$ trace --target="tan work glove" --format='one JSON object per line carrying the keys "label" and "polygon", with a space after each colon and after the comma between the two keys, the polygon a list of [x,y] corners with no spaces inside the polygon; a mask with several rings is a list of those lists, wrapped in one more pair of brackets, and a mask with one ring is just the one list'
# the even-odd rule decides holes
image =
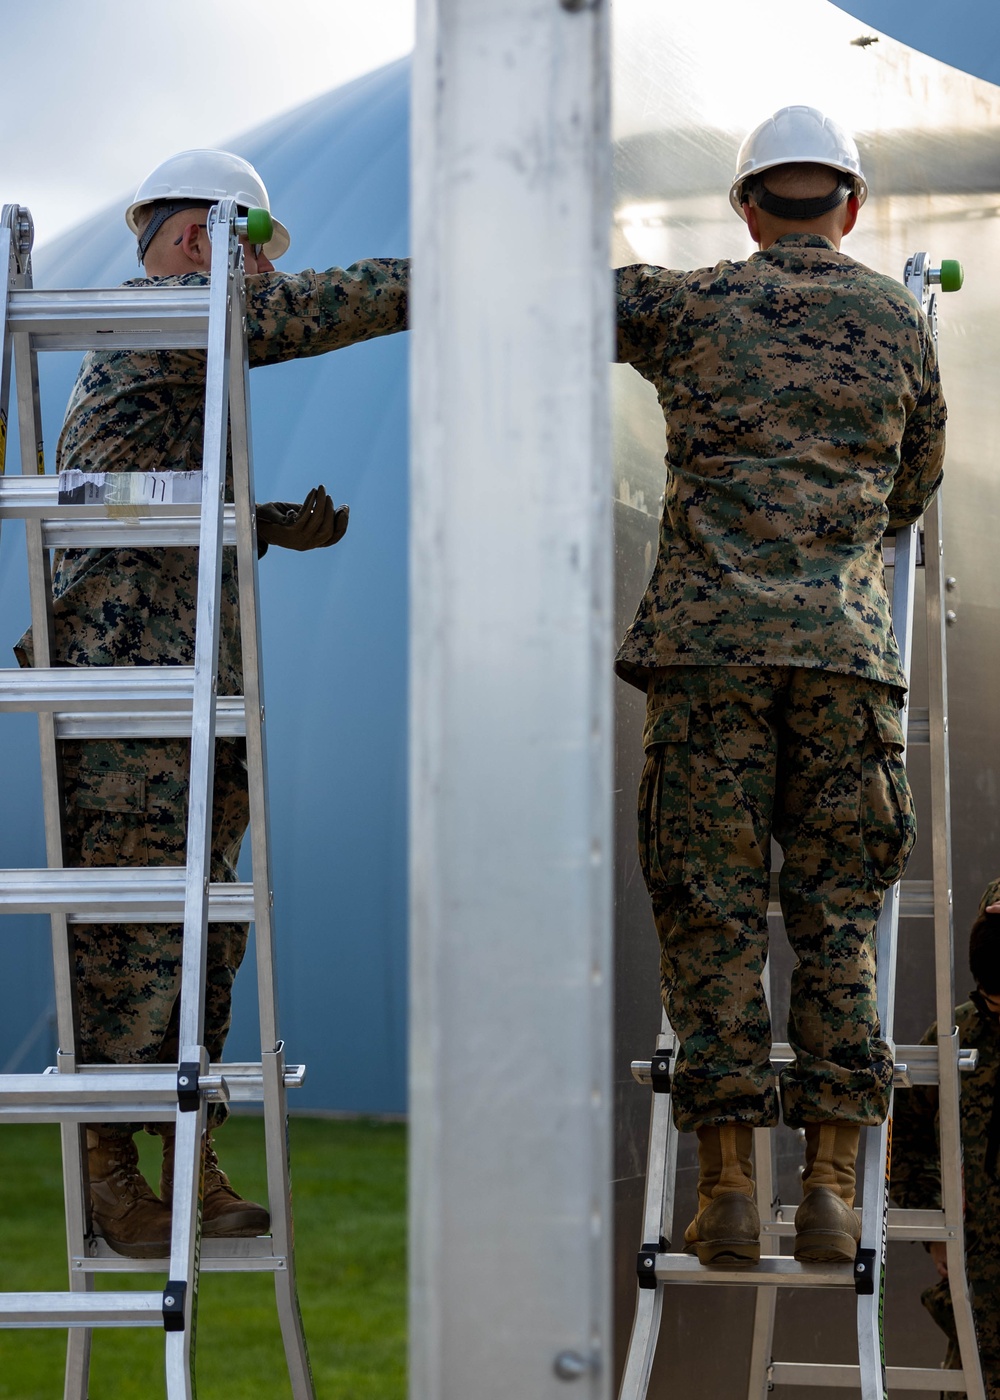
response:
{"label": "tan work glove", "polygon": [[256,505],[258,557],[262,557],[270,544],[300,551],[327,547],[338,542],[346,532],[349,520],[349,509],[346,505],[336,508],[322,485],[310,491],[302,505],[284,502],[273,502]]}

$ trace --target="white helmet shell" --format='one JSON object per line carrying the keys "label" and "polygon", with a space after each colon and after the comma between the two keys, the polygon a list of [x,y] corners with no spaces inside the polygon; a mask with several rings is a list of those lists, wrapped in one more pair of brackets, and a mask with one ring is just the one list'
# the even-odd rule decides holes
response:
{"label": "white helmet shell", "polygon": [[869,191],[861,166],[858,149],[852,137],[837,123],[815,108],[803,105],[783,107],[755,128],[744,140],[737,155],[736,172],[730,190],[730,203],[743,218],[738,192],[746,177],[783,165],[799,163],[821,164],[851,176],[856,181],[859,202],[863,204]]}
{"label": "white helmet shell", "polygon": [[[245,208],[261,208],[270,212],[267,190],[255,168],[246,160],[230,152],[208,149],[196,149],[178,153],[159,164],[141,183],[125,215],[129,230],[138,235],[135,213],[145,205],[165,200],[204,200],[207,206],[229,197]],[[273,220],[273,235],[263,251],[273,261],[286,251],[290,244],[290,234],[280,222]]]}

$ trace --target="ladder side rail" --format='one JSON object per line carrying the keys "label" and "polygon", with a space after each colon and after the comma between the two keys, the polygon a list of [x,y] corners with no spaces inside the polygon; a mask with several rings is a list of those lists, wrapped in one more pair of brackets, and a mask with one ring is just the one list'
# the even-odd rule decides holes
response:
{"label": "ladder side rail", "polygon": [[[73,1293],[93,1293],[94,1280],[74,1269],[72,1259],[82,1251],[87,1225],[87,1211],[82,1124],[67,1120],[60,1125],[66,1246],[69,1290]],[[16,387],[22,475],[44,473],[41,412],[37,356],[28,333],[16,330],[9,337]],[[50,930],[60,1074],[76,1072],[75,997],[69,929],[66,914],[51,913]],[[51,569],[39,519],[25,521],[29,593],[35,666],[50,668],[52,663]],[[37,715],[47,867],[60,868],[63,864],[62,800],[54,715],[47,711]],[[63,1400],[87,1400],[92,1333],[87,1326],[68,1328]],[[18,293],[32,290],[31,258],[26,253],[14,284]]]}
{"label": "ladder side rail", "polygon": [[[896,531],[891,610],[893,632],[896,638],[904,675],[910,677],[913,657],[913,637],[918,529],[915,523]],[[897,964],[898,921],[901,904],[901,888],[898,882],[886,895],[877,925],[877,1009],[882,1035],[894,1053],[894,1016]],[[909,694],[907,690],[900,716],[904,742],[908,740],[909,720]]]}
{"label": "ladder side rail", "polygon": [[[928,719],[932,805],[932,838],[936,1016],[938,1029],[938,1094],[942,1205],[949,1228],[954,1232],[947,1245],[950,1290],[963,1370],[968,1372],[966,1390],[971,1400],[983,1400],[984,1389],[965,1266],[964,1233],[964,1203],[957,1037],[953,1033],[954,1001],[954,963],[945,587],[942,494],[940,490],[925,512],[925,588],[928,650]],[[940,282],[940,272],[932,272],[929,254],[921,251],[907,263],[905,282],[925,313],[935,347],[938,342],[937,296],[931,285]]]}
{"label": "ladder side rail", "polygon": [[[653,1091],[651,1095],[650,1120],[644,1195],[641,1245],[659,1244],[661,1240],[669,1240],[673,1227],[678,1133],[673,1120],[671,1094]],[[655,1357],[663,1306],[665,1285],[658,1279],[654,1287],[639,1287],[625,1365],[619,1391],[619,1400],[645,1400]],[[656,1050],[670,1052],[671,1064],[675,1063],[677,1040],[664,1010]]]}
{"label": "ladder side rail", "polygon": [[[884,1347],[884,1280],[888,1219],[888,1171],[891,1134],[892,1090],[890,1086],[889,1114],[882,1124],[865,1131],[865,1154],[863,1178],[863,1205],[859,1259],[867,1261],[871,1292],[859,1293],[857,1313],[860,1379],[863,1400],[884,1400],[888,1396]],[[904,674],[909,676],[912,664],[917,529],[914,523],[896,532],[892,593],[892,623]],[[893,1035],[900,890],[898,882],[887,892],[877,924],[877,1007],[882,1036],[895,1057]],[[905,742],[909,707],[905,704],[901,716]]]}
{"label": "ladder side rail", "polygon": [[[780,1219],[780,1203],[775,1183],[771,1129],[755,1129],[753,1134],[754,1176],[757,1186],[757,1198],[761,1227],[763,1253],[781,1255],[780,1237],[766,1229]],[[761,1288],[756,1290],[747,1393],[749,1400],[758,1400],[767,1394],[768,1370],[773,1352],[773,1337],[777,1306],[777,1293],[775,1289]],[[763,985],[769,1021],[773,1028],[773,962],[769,953],[764,964]],[[781,918],[780,905],[776,913]],[[769,929],[771,915],[768,911]],[[772,1064],[774,1047],[772,1040]]]}
{"label": "ladder side rail", "polygon": [[7,441],[9,401],[13,352],[10,303],[19,287],[25,240],[30,248],[30,214],[18,205],[6,204],[0,211],[0,265],[7,276],[0,312],[0,478],[4,475]]}
{"label": "ladder side rail", "polygon": [[273,913],[273,881],[265,724],[266,711],[263,687],[253,452],[249,407],[249,365],[246,332],[246,287],[241,277],[234,288],[235,307],[231,323],[230,373],[231,380],[229,413],[233,470],[251,848],[266,1158],[273,1252],[284,1257],[287,1266],[274,1274],[275,1295],[293,1400],[314,1400],[315,1390],[296,1286],[287,1130],[287,1102],[283,1043],[279,1040]]}
{"label": "ladder side rail", "polygon": [[[773,1353],[773,1337],[777,1306],[777,1289],[760,1288],[756,1290],[747,1395],[749,1400],[764,1400],[768,1391],[768,1372]],[[780,1235],[767,1231],[767,1226],[780,1220],[781,1210],[775,1187],[774,1163],[772,1148],[772,1129],[754,1130],[754,1168],[762,1230],[762,1254],[781,1255]]]}
{"label": "ladder side rail", "polygon": [[185,889],[185,909],[179,1033],[182,1060],[190,1047],[196,1058],[204,1036],[204,1019],[208,885],[210,877],[217,679],[221,625],[222,530],[228,442],[229,376],[233,279],[239,248],[231,229],[234,205],[226,199],[210,213],[212,251],[210,320],[206,369],[202,495],[195,639]]}
{"label": "ladder side rail", "polygon": [[236,535],[240,604],[240,620],[250,816],[250,832],[255,914],[255,928],[261,1049],[274,1052],[279,1043],[273,926],[273,874],[271,860],[270,818],[265,729],[266,713],[261,661],[262,649],[260,619],[253,454],[249,412],[249,361],[244,327],[246,315],[245,286],[241,286],[232,330],[230,416],[236,514]]}
{"label": "ladder side rail", "polygon": [[[205,421],[202,472],[202,509],[199,554],[187,827],[182,966],[178,1041],[180,1064],[204,1076],[208,1067],[204,1041],[205,991],[215,752],[215,711],[221,626],[222,530],[227,461],[232,300],[234,281],[242,277],[241,254],[233,226],[236,210],[232,200],[222,200],[208,215],[212,252],[208,344],[205,377]],[[200,1184],[202,1141],[208,1119],[205,1096],[198,1094],[196,1109],[178,1109],[175,1136],[175,1173],[169,1276],[164,1294],[164,1307],[173,1313],[166,1335],[167,1400],[194,1400],[194,1340],[200,1248]]]}
{"label": "ladder side rail", "polygon": [[315,1387],[298,1296],[293,1233],[287,1129],[287,1092],[284,1073],[284,1048],[280,1041],[275,1050],[262,1051],[266,1159],[273,1251],[285,1259],[285,1268],[274,1273],[275,1297],[293,1400],[315,1400]]}
{"label": "ladder side rail", "polygon": [[[201,1228],[201,1170],[202,1142],[207,1126],[207,1100],[200,1094],[196,1110],[177,1113],[175,1135],[175,1174],[172,1199],[172,1225],[169,1275],[163,1294],[164,1324],[166,1328],[165,1346],[166,1400],[195,1400],[195,1334],[200,1265]],[[203,1047],[198,1046],[201,1074],[207,1072],[207,1057]],[[191,1055],[193,1048],[181,1042],[181,1056]],[[173,1314],[171,1322],[167,1322],[167,1309]]]}
{"label": "ladder side rail", "polygon": [[940,490],[924,515],[932,833],[936,1021],[939,1064],[938,1081],[939,1143],[941,1158],[941,1203],[951,1235],[946,1244],[950,1293],[969,1400],[984,1400],[985,1394],[965,1262],[958,1033],[954,1023],[955,996],[949,732],[944,551],[942,494]]}
{"label": "ladder side rail", "polygon": [[[828,1389],[848,1389],[856,1393],[858,1382],[858,1368],[854,1365],[810,1363],[788,1363],[778,1362],[771,1367],[770,1383],[772,1388],[794,1385]],[[931,1392],[936,1400],[940,1400],[943,1385],[947,1385],[949,1393],[966,1391],[965,1376],[961,1370],[943,1370],[939,1368],[903,1367],[888,1367],[887,1372],[889,1392]]]}
{"label": "ladder side rail", "polygon": [[[51,566],[40,519],[25,519],[26,545],[33,653],[32,671],[53,669]],[[42,449],[37,357],[28,335],[20,333],[13,336],[22,470],[27,462],[41,471]],[[44,825],[48,869],[63,868],[63,825],[59,759],[53,713],[41,710],[38,718]],[[51,923],[58,1042],[60,1050],[75,1053],[74,990],[66,915],[52,914]],[[18,280],[20,288],[30,287],[30,266]],[[66,1059],[59,1067],[72,1073],[76,1066]]]}

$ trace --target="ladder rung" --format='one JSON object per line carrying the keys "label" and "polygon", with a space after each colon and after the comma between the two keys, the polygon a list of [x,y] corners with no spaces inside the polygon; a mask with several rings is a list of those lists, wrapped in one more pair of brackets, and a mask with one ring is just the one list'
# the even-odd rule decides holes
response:
{"label": "ladder rung", "polygon": [[[194,668],[189,666],[146,666],[124,667],[0,668],[0,711],[54,712],[57,738],[148,737],[190,737],[194,687]],[[216,733],[221,737],[239,737],[245,734],[245,704],[241,695],[216,698]]]}
{"label": "ladder rung", "polygon": [[[201,1237],[200,1270],[224,1272],[283,1272],[288,1266],[287,1256],[273,1253],[273,1242],[269,1235],[240,1239],[208,1239]],[[116,1253],[101,1237],[86,1240],[87,1256],[72,1256],[71,1267],[74,1272],[92,1273],[149,1272],[168,1272],[169,1256],[158,1260],[131,1259]]]}
{"label": "ladder rung", "polygon": [[[65,913],[71,922],[178,922],[183,918],[186,871],[184,867],[150,868],[118,868],[0,870],[0,914]],[[211,922],[253,922],[254,915],[252,884],[235,882],[210,884],[208,917]]]}
{"label": "ladder rung", "polygon": [[[148,523],[199,519],[200,501],[176,501],[150,500],[135,504],[61,503],[59,497],[65,478],[54,474],[31,475],[13,474],[0,477],[0,518],[42,519],[68,528],[90,524],[125,525],[136,520]],[[172,474],[125,473],[98,474],[97,479],[132,485],[134,478],[147,485]],[[231,520],[235,520],[235,507],[229,503],[224,509]],[[188,481],[194,473],[180,473],[181,479]]]}
{"label": "ladder rung", "polygon": [[[54,712],[56,738],[60,740],[110,738],[145,738],[156,739],[191,736],[191,711],[161,710],[151,707],[141,713],[126,711]],[[222,738],[243,737],[246,733],[244,697],[218,697],[216,704],[216,736]]]}
{"label": "ladder rung", "polygon": [[[106,1073],[65,1074],[50,1070],[40,1074],[0,1075],[0,1119],[6,1122],[113,1121],[128,1122],[138,1120],[163,1121],[174,1118],[177,1112],[177,1068],[132,1067],[124,1071],[119,1067],[109,1066]],[[228,1086],[222,1076],[217,1073],[203,1076],[200,1082],[208,1101],[227,1102],[229,1098]]]}
{"label": "ladder rung", "polygon": [[[200,539],[200,519],[198,514],[176,516],[141,516],[133,518],[85,518],[47,521],[43,526],[43,543],[46,547],[75,549],[96,548],[138,548],[197,547]],[[236,529],[234,507],[225,508],[222,542],[227,546],[236,545]],[[197,507],[174,508],[197,511]]]}
{"label": "ladder rung", "polygon": [[[136,507],[66,504],[59,503],[60,478],[52,475],[32,476],[13,475],[0,478],[0,519],[36,519],[42,522],[43,545],[50,548],[197,547],[200,534],[200,502],[145,502]],[[236,543],[235,505],[228,503],[223,507],[223,543],[230,546]]]}
{"label": "ladder rung", "polygon": [[[917,1241],[947,1241],[955,1237],[955,1231],[945,1223],[944,1211],[937,1210],[909,1210],[890,1208],[888,1212],[888,1236],[894,1240]],[[777,1221],[762,1221],[761,1234],[771,1237],[788,1238],[795,1235],[794,1219]],[[784,1207],[794,1214],[794,1203]],[[863,1219],[863,1210],[859,1209],[857,1213]]]}
{"label": "ladder rung", "polygon": [[790,1256],[780,1255],[761,1256],[759,1264],[746,1269],[726,1270],[703,1266],[696,1257],[685,1254],[657,1254],[654,1274],[659,1283],[687,1283],[738,1284],[754,1286],[835,1287],[854,1289],[854,1270],[850,1264],[835,1265],[800,1263]]}
{"label": "ladder rung", "polygon": [[[218,1062],[210,1065],[209,1074],[224,1080],[229,1092],[229,1101],[233,1103],[258,1103],[263,1097],[263,1070],[260,1062]],[[98,1077],[114,1076],[118,1077],[141,1076],[150,1073],[150,1067],[141,1065],[96,1065],[82,1064],[76,1077],[84,1075]],[[299,1064],[284,1066],[283,1082],[285,1089],[302,1087],[306,1074],[306,1065]],[[178,1066],[156,1066],[156,1070],[175,1074]],[[50,1077],[59,1076],[61,1072],[55,1067],[48,1067],[43,1073]]]}
{"label": "ladder rung", "polygon": [[[938,1083],[938,1046],[932,1045],[895,1046],[894,1086],[907,1088],[916,1085],[932,1085]],[[772,1046],[771,1065],[776,1075],[793,1060],[791,1048],[787,1043],[777,1043]],[[978,1050],[974,1048],[961,1048],[958,1053],[958,1067],[961,1073],[973,1072],[978,1063]],[[634,1081],[648,1087],[651,1083],[651,1062],[635,1060],[631,1064],[631,1071]]]}
{"label": "ladder rung", "polygon": [[0,711],[74,711],[85,710],[122,711],[153,705],[160,709],[191,710],[194,688],[194,668],[190,666],[66,667],[52,668],[0,669]]}
{"label": "ladder rung", "polygon": [[907,745],[927,745],[930,741],[930,722],[929,711],[926,707],[922,708],[915,708],[908,710],[907,725]]}
{"label": "ladder rung", "polygon": [[207,286],[140,289],[54,290],[35,289],[11,291],[8,296],[8,327],[15,333],[30,333],[34,350],[100,349],[110,351],[126,348],[179,348],[206,347],[210,290]]}
{"label": "ladder rung", "polygon": [[946,1242],[955,1237],[955,1229],[946,1224],[946,1218],[943,1210],[921,1210],[890,1207],[888,1211],[888,1234],[890,1239],[916,1241],[939,1241]]}
{"label": "ladder rung", "polygon": [[0,1328],[127,1326],[163,1326],[163,1294],[132,1291],[114,1292],[102,1291],[89,1292],[9,1293],[0,1295]]}
{"label": "ladder rung", "polygon": [[[781,1362],[774,1362],[768,1369],[768,1381],[775,1385],[796,1385],[831,1388],[859,1388],[860,1369],[857,1365]],[[889,1390],[916,1390],[940,1393],[943,1389],[965,1391],[964,1371],[960,1370],[948,1370],[925,1368],[891,1367],[885,1368]]]}
{"label": "ladder rung", "polygon": [[929,880],[904,880],[900,886],[900,917],[934,918],[934,895],[933,882]]}
{"label": "ladder rung", "polygon": [[[83,1065],[77,1073],[63,1073],[51,1066],[40,1074],[0,1075],[0,1121],[17,1123],[71,1121],[167,1121],[177,1114],[177,1066],[152,1066]],[[208,1101],[251,1104],[264,1100],[262,1067],[258,1064],[214,1064],[200,1082]],[[305,1065],[287,1066],[283,1075],[285,1089],[301,1087],[305,1077]]]}

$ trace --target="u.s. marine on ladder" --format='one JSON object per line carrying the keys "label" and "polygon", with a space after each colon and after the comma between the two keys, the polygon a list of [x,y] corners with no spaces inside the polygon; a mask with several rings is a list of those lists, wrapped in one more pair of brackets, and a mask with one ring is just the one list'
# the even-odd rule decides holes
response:
{"label": "u.s. marine on ladder", "polygon": [[[915,821],[902,756],[915,538],[913,526],[936,496],[942,475],[946,411],[930,323],[906,288],[840,252],[869,192],[856,143],[814,107],[783,108],[749,134],[739,151],[729,197],[759,248],[749,259],[685,273],[644,266],[618,268],[618,353],[657,389],[667,426],[666,487],[654,573],[617,656],[618,675],[646,691],[645,759],[638,800],[639,853],[660,941],[664,1029],[647,1076],[664,1095],[655,1112],[639,1281],[650,1290],[669,1277],[858,1287],[860,1380],[866,1400],[885,1393],[880,1284],[885,1235],[885,1128],[894,1074],[890,1009],[881,1005],[876,976],[877,924],[896,925],[899,881],[915,838]],[[804,1131],[803,1197],[794,1214],[794,1260],[761,1252],[761,1226],[751,1162],[754,1133],[777,1123],[780,1105],[785,1122]],[[794,955],[788,1042],[772,1064],[772,1033],[765,990],[772,839],[784,854],[776,879],[781,912]],[[671,1214],[674,1130],[698,1134],[698,1210],[685,1229],[683,1257],[672,1256],[659,1224]],[[882,1133],[864,1225],[854,1208],[859,1136],[866,1127]],[[886,531],[898,531],[896,580],[906,597],[894,630],[881,549]],[[652,1356],[634,1334],[622,1395],[644,1394]],[[654,1335],[658,1298],[641,1330]]]}

